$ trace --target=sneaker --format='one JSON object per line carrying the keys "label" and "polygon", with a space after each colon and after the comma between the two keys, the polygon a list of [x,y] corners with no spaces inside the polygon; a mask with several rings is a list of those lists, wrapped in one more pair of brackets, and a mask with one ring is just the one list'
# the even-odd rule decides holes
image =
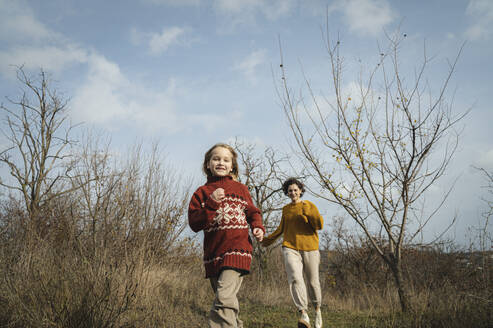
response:
{"label": "sneaker", "polygon": [[309,318],[307,312],[305,311],[303,311],[299,320],[298,321],[298,328],[309,328],[311,327],[309,322]]}
{"label": "sneaker", "polygon": [[321,310],[319,309],[317,310],[316,311],[315,324],[315,328],[322,328],[322,317]]}

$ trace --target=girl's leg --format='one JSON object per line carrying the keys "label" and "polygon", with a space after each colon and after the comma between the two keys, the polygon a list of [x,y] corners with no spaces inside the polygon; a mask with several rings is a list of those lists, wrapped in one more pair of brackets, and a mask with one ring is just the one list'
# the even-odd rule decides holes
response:
{"label": "girl's leg", "polygon": [[282,247],[282,251],[284,259],[286,272],[287,274],[290,291],[293,301],[295,305],[299,311],[306,311],[308,303],[307,302],[307,294],[305,285],[303,277],[303,261],[299,251],[295,250],[286,247]]}
{"label": "girl's leg", "polygon": [[242,321],[238,319],[239,309],[239,305],[237,297],[237,294],[241,286],[243,278],[240,273],[234,270],[223,270],[219,276],[220,277],[210,278],[211,285],[215,293],[215,298],[210,312],[209,323],[209,327],[214,328],[223,328],[227,327],[240,328],[244,327]]}
{"label": "girl's leg", "polygon": [[303,269],[307,282],[308,294],[312,303],[316,309],[320,308],[321,304],[321,289],[319,275],[320,253],[317,249],[316,251],[308,251],[302,252],[303,262]]}

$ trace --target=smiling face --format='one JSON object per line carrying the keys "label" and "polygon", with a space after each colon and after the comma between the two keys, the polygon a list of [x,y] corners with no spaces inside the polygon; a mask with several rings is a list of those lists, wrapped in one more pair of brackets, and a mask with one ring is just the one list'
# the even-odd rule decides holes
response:
{"label": "smiling face", "polygon": [[300,201],[301,191],[301,190],[296,183],[289,185],[287,192],[288,197],[290,198],[293,203],[297,203]]}
{"label": "smiling face", "polygon": [[229,175],[231,173],[233,164],[233,156],[231,152],[227,148],[221,147],[215,147],[212,152],[210,159],[207,164],[207,169],[209,169],[213,176],[220,176],[220,177]]}

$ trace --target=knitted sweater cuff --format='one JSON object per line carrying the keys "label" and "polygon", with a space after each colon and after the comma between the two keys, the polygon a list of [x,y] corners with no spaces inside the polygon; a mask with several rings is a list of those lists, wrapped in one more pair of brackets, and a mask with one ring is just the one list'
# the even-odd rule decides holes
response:
{"label": "knitted sweater cuff", "polygon": [[210,197],[206,200],[206,206],[214,210],[216,210],[220,208],[220,202],[217,202]]}
{"label": "knitted sweater cuff", "polygon": [[262,223],[262,219],[260,215],[257,215],[252,221],[250,225],[251,227],[252,233],[254,229],[257,228],[261,229],[265,235],[266,230]]}

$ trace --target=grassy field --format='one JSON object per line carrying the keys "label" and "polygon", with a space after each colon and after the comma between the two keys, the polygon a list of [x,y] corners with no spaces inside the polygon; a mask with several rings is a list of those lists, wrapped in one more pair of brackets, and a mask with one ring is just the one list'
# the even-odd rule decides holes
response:
{"label": "grassy field", "polygon": [[[477,317],[472,322],[470,313],[462,318],[456,318],[448,316],[444,313],[442,317],[436,316],[432,318],[426,316],[414,314],[406,315],[399,313],[387,313],[383,312],[377,313],[370,311],[357,311],[329,309],[328,306],[322,306],[322,312],[324,327],[331,328],[405,328],[419,327],[422,328],[428,327],[433,328],[453,328],[458,327],[485,328],[492,327],[491,315],[486,313],[487,309],[483,309],[483,314],[484,318],[482,320]],[[245,328],[261,328],[265,327],[278,328],[296,328],[298,316],[293,306],[289,305],[284,305],[270,306],[261,304],[243,299],[240,299],[240,317],[243,321]],[[208,307],[204,308],[196,309],[194,314],[195,318],[189,317],[189,320],[181,318],[175,322],[169,322],[162,327],[207,327],[207,313]],[[314,315],[313,310],[309,314],[313,325]]]}
{"label": "grassy field", "polygon": [[[198,250],[185,246],[173,249],[172,255],[153,253],[146,244],[133,248],[87,247],[77,242],[70,242],[56,248],[51,240],[21,241],[0,244],[0,277],[2,284],[0,291],[0,327],[11,328],[73,328],[111,327],[146,328],[162,327],[171,328],[206,327],[208,314],[213,297],[209,283],[205,278]],[[464,274],[468,279],[455,281],[440,271],[438,282],[428,276],[426,285],[413,282],[413,312],[406,314],[400,312],[395,289],[392,284],[380,285],[378,281],[350,279],[351,270],[345,269],[346,281],[331,272],[321,272],[324,327],[348,328],[352,327],[453,328],[481,328],[492,327],[491,274],[484,276],[484,270],[474,275],[475,271],[458,273],[449,263],[446,268],[459,277]],[[245,277],[240,293],[240,316],[246,327],[296,327],[297,314],[291,300],[279,253],[274,252],[261,277],[254,266],[251,274]],[[313,309],[310,314],[313,321]]]}
{"label": "grassy field", "polygon": [[[382,312],[378,313],[367,311],[357,311],[329,309],[327,306],[322,306],[322,312],[324,327],[331,328],[399,328],[423,327],[437,328],[458,327],[484,328],[493,327],[493,322],[491,316],[491,311],[483,307],[483,319],[477,317],[471,322],[471,313],[464,313],[465,317],[457,318],[453,313],[450,317],[444,312],[440,317],[436,312],[432,318],[422,314],[414,314],[404,315],[400,313],[388,313]],[[296,327],[297,318],[297,314],[292,306],[265,306],[256,304],[249,302],[244,302],[242,306],[242,312],[241,319],[244,321],[245,327],[251,328],[270,327],[287,328]],[[309,314],[313,325],[314,315],[314,310]]]}
{"label": "grassy field", "polygon": [[[133,239],[124,238],[110,231],[93,238],[57,228],[54,233],[42,238],[37,235],[14,233],[0,237],[0,328],[172,328],[205,327],[213,296],[209,281],[205,279],[200,247],[192,241],[183,239],[164,251],[148,236],[142,239],[136,234]],[[400,310],[397,293],[389,274],[370,250],[359,248],[325,252],[321,273],[324,327],[421,328],[482,328],[493,327],[493,289],[492,258],[490,253],[444,252],[440,250],[414,251],[407,257],[406,272],[411,293],[412,311],[404,314]],[[298,317],[289,294],[281,253],[277,247],[267,258],[254,261],[251,273],[245,277],[239,294],[240,316],[246,327],[296,327]]]}
{"label": "grassy field", "polygon": [[[246,327],[258,328],[265,327],[292,328],[296,326],[298,315],[292,306],[265,306],[248,302],[242,306],[242,318]],[[330,310],[326,307],[322,307],[322,311],[324,324],[325,327],[338,327],[342,328],[359,327],[375,327],[371,325],[368,325],[370,320],[367,315],[340,311]],[[314,313],[313,311],[309,313],[312,323],[314,319]]]}

